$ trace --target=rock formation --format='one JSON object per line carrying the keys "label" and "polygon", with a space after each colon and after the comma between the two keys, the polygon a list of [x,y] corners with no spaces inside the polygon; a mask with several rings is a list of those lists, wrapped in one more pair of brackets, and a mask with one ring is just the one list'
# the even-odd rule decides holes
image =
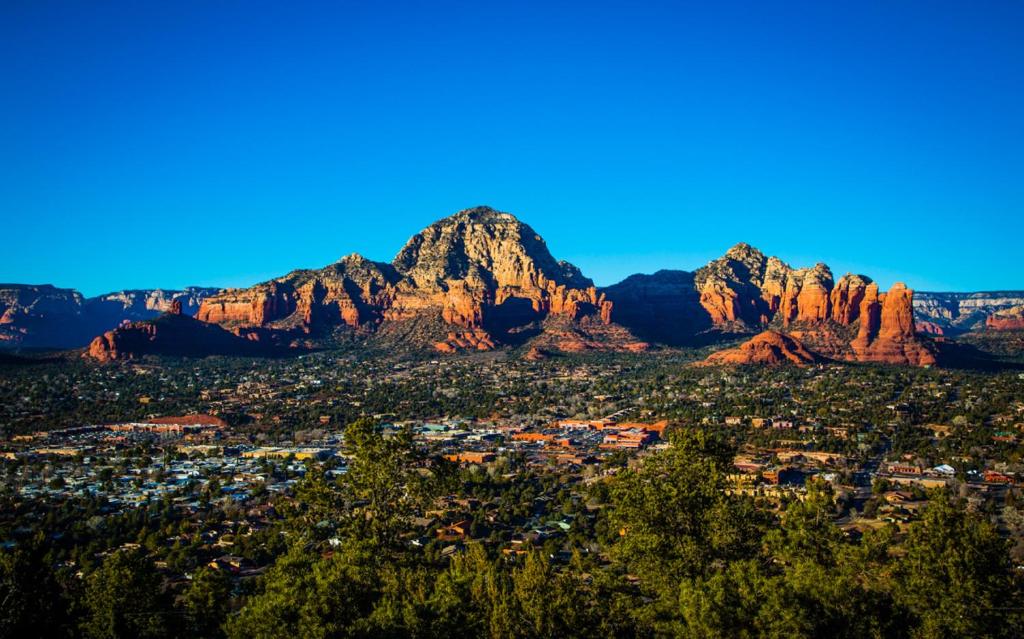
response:
{"label": "rock formation", "polygon": [[601,290],[614,307],[610,317],[614,323],[622,325],[644,340],[677,346],[701,344],[701,335],[712,326],[711,319],[700,303],[700,295],[695,286],[694,273],[675,270],[662,270],[650,275],[642,274],[633,275],[617,284]]}
{"label": "rock formation", "polygon": [[[655,276],[634,276],[606,290],[608,297],[627,309],[632,302],[647,306],[647,317],[634,316],[627,310],[618,310],[612,315],[629,325],[638,324],[638,334],[657,334],[656,326],[671,324],[692,329],[703,324],[719,332],[749,332],[770,327],[803,341],[807,348],[832,359],[900,364],[927,365],[935,362],[933,345],[915,334],[911,306],[913,293],[900,284],[888,295],[879,294],[877,285],[864,275],[845,274],[835,281],[829,267],[821,263],[809,268],[794,268],[775,257],[769,257],[748,244],[740,243],[693,274],[693,293],[686,291],[685,277],[677,273],[672,280],[677,282],[674,307],[661,296],[646,294]],[[679,315],[697,318],[684,323],[678,320]],[[661,336],[660,341],[673,342]]]}
{"label": "rock formation", "polygon": [[861,303],[861,319],[857,336],[851,343],[856,361],[885,363],[908,364],[918,366],[936,364],[935,349],[916,335],[912,306],[913,292],[902,283],[895,283],[888,293],[879,294],[877,285],[873,283],[867,287]]}
{"label": "rock formation", "polygon": [[[541,236],[513,215],[478,206],[437,221],[410,238],[391,263],[376,262],[353,253],[322,269],[303,269],[241,290],[125,291],[88,299],[69,289],[0,285],[0,343],[24,346],[81,346],[98,334],[90,349],[98,359],[119,359],[138,345],[142,352],[163,351],[168,334],[201,333],[161,316],[164,329],[147,322],[163,312],[180,319],[194,315],[204,323],[227,329],[229,336],[252,347],[325,346],[358,338],[390,351],[429,349],[441,352],[489,350],[509,346],[533,353],[600,351],[638,352],[654,344],[678,346],[705,344],[770,329],[794,339],[807,351],[835,360],[927,365],[936,361],[936,342],[916,332],[914,313],[926,308],[943,317],[919,327],[934,332],[957,322],[969,311],[972,317],[1017,299],[1010,294],[955,295],[918,305],[911,291],[900,284],[884,295],[870,278],[848,273],[837,279],[825,263],[797,269],[742,242],[695,272],[660,271],[652,275],[637,275],[600,290],[573,265],[554,259]],[[991,328],[1018,326],[1015,315],[992,315]],[[217,349],[231,351],[230,341],[211,337]],[[770,347],[767,337],[752,346]]]}
{"label": "rock formation", "polygon": [[[299,328],[315,335],[342,325],[372,334],[385,325],[396,324],[413,328],[382,331],[384,335],[400,334],[441,351],[486,350],[535,336],[549,317],[562,317],[576,323],[585,319],[606,325],[612,323],[612,304],[574,265],[554,260],[540,235],[510,214],[479,206],[438,221],[412,237],[390,264],[374,262],[354,254],[318,271],[299,271],[244,290],[230,290],[202,302],[197,318],[231,327]],[[621,347],[635,348],[634,337]]]}
{"label": "rock formation", "polygon": [[120,326],[97,337],[91,342],[84,356],[99,362],[133,359],[147,355],[182,356],[207,356],[211,355],[244,356],[266,355],[273,351],[268,347],[236,335],[214,324],[205,323],[181,314],[168,313],[156,319],[134,322],[127,321]]}
{"label": "rock formation", "polygon": [[753,364],[775,366],[786,363],[804,367],[824,360],[810,351],[796,338],[770,329],[759,334],[737,347],[713,353],[704,361],[704,365],[748,365]]}
{"label": "rock formation", "polygon": [[87,298],[72,289],[63,289],[47,285],[0,284],[0,347],[43,348],[67,349],[85,346],[98,334],[116,327],[124,321],[152,319],[169,310],[175,301],[180,302],[183,314],[194,314],[203,298],[216,293],[218,289],[190,288],[179,291],[157,289],[123,291]]}
{"label": "rock formation", "polygon": [[988,318],[995,313],[1024,305],[1024,290],[1007,291],[964,293],[916,292],[914,298],[914,312],[917,320],[930,322],[942,329],[944,334],[955,335],[969,331],[983,329]]}
{"label": "rock formation", "polygon": [[986,319],[985,325],[987,329],[999,331],[1012,330],[1024,330],[1024,305],[1019,305],[1008,309],[995,312]]}
{"label": "rock formation", "polygon": [[838,280],[830,295],[830,299],[832,311],[831,317],[834,322],[846,326],[852,325],[860,316],[860,308],[868,287],[871,283],[871,279],[860,275],[846,274]]}

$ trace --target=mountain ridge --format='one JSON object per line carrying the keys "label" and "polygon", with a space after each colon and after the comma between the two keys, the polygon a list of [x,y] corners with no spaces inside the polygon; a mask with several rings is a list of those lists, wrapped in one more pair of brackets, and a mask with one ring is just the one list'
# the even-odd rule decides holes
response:
{"label": "mountain ridge", "polygon": [[[694,271],[664,269],[651,274],[634,274],[611,286],[598,287],[575,266],[552,255],[541,235],[513,214],[480,205],[437,220],[410,237],[390,262],[375,261],[353,252],[322,268],[298,269],[246,288],[173,290],[141,289],[85,298],[73,289],[20,285],[0,289],[0,337],[13,335],[6,345],[38,345],[46,336],[33,335],[34,326],[60,316],[70,327],[60,348],[79,346],[84,328],[104,324],[90,336],[119,331],[120,324],[152,320],[176,300],[182,314],[224,328],[230,335],[268,346],[330,345],[335,339],[376,341],[385,348],[399,340],[404,347],[445,353],[524,346],[532,353],[603,351],[638,352],[662,346],[702,345],[769,330],[798,340],[817,355],[832,360],[929,365],[937,362],[940,342],[919,335],[922,331],[936,333],[957,320],[950,306],[963,315],[991,307],[1006,311],[1017,298],[1007,294],[996,299],[987,294],[930,294],[922,304],[911,290],[898,282],[886,293],[867,275],[848,273],[836,278],[825,262],[797,268],[742,241]],[[988,314],[971,326],[983,327]],[[188,329],[174,332],[187,339]]]}

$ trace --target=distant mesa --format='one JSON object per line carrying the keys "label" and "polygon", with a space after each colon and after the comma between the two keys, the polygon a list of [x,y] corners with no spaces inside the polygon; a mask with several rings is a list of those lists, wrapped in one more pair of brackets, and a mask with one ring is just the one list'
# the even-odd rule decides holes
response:
{"label": "distant mesa", "polygon": [[183,315],[194,315],[205,297],[217,293],[219,289],[193,287],[182,290],[149,289],[123,291],[87,298],[74,290],[44,285],[0,284],[0,347],[31,349],[67,349],[85,347],[96,335],[115,328],[123,322],[153,319],[170,310],[176,302]]}
{"label": "distant mesa", "polygon": [[1024,305],[1018,305],[1005,310],[998,311],[987,317],[985,324],[987,329],[998,331],[1024,330]]}
{"label": "distant mesa", "polygon": [[989,317],[1004,311],[1009,311],[1015,307],[1024,306],[1024,291],[1000,291],[965,293],[916,292],[913,303],[915,316],[919,321],[929,322],[942,329],[943,334],[953,336],[967,332],[985,329]]}
{"label": "distant mesa", "polygon": [[759,334],[737,347],[713,353],[704,361],[704,365],[758,365],[777,366],[785,364],[800,366],[807,366],[821,362],[823,359],[806,348],[798,339],[777,331],[769,330]]}

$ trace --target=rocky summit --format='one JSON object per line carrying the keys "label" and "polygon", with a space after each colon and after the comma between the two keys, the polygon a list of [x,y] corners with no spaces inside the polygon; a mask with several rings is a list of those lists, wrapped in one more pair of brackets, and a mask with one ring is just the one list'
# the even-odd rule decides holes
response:
{"label": "rocky summit", "polygon": [[[601,329],[611,323],[612,304],[571,264],[554,259],[541,236],[514,216],[484,206],[458,212],[433,224],[410,238],[391,263],[374,262],[355,254],[317,271],[298,271],[247,289],[226,291],[203,301],[197,319],[233,327],[241,326],[296,330],[315,335],[341,327],[369,335],[400,334],[436,351],[489,350],[502,345],[515,345],[544,333],[548,319],[567,319],[577,332],[556,342],[565,350],[637,350],[642,342],[625,331],[611,332]],[[413,327],[405,331],[393,325]]]}
{"label": "rocky summit", "polygon": [[[879,292],[878,285],[865,275],[846,274],[836,280],[828,266],[822,263],[807,268],[793,268],[777,257],[770,257],[746,243],[740,243],[691,275],[680,272],[660,272],[652,276],[634,276],[606,290],[607,296],[616,304],[613,319],[635,328],[640,335],[675,333],[677,342],[718,333],[749,333],[769,328],[797,338],[819,355],[837,360],[926,365],[937,363],[935,344],[917,334],[912,304],[913,292],[898,282],[889,293]],[[629,310],[634,304],[643,311],[633,313]]]}

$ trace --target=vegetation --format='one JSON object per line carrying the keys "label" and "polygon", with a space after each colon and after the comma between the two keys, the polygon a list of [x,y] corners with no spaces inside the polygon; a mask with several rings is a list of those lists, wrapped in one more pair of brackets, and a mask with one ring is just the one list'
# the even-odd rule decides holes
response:
{"label": "vegetation", "polygon": [[601,511],[594,534],[578,540],[569,558],[537,551],[498,556],[484,542],[471,542],[460,552],[442,556],[411,546],[403,533],[413,502],[431,499],[451,487],[453,469],[419,472],[427,461],[405,436],[386,438],[366,421],[349,427],[355,444],[352,470],[332,482],[319,472],[308,472],[282,525],[287,544],[266,574],[239,590],[222,574],[204,567],[194,571],[187,586],[173,591],[160,579],[144,546],[111,551],[80,581],[51,566],[39,547],[0,554],[0,621],[4,636],[160,637],[186,633],[199,637],[259,638],[263,637],[450,636],[537,637],[557,636],[812,637],[1013,637],[1020,627],[1021,583],[1012,570],[1006,542],[991,525],[954,496],[936,492],[924,516],[900,536],[889,526],[853,541],[834,524],[835,500],[828,484],[811,483],[804,499],[792,501],[777,513],[727,489],[726,474],[733,452],[722,436],[703,429],[682,429],[673,434],[673,446],[624,471],[593,492]]}

